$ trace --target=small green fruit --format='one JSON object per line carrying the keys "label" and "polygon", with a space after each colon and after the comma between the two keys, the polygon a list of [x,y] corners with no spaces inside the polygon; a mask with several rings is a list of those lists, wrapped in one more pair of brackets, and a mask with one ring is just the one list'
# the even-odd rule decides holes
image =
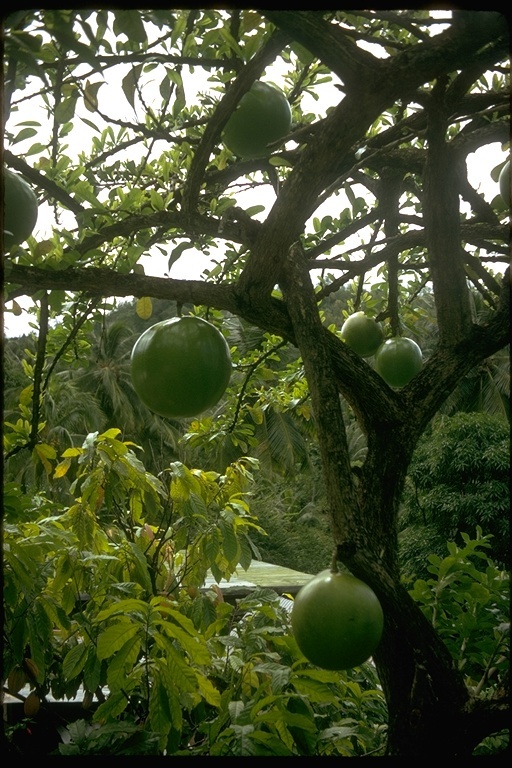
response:
{"label": "small green fruit", "polygon": [[411,338],[395,337],[385,341],[378,349],[375,356],[375,369],[390,386],[398,388],[405,386],[421,369],[423,362],[421,349]]}
{"label": "small green fruit", "polygon": [[5,250],[9,251],[14,245],[18,245],[25,241],[31,234],[37,221],[38,213],[38,203],[37,198],[31,187],[27,184],[21,176],[4,168],[3,180],[4,184],[3,197],[4,219],[3,225],[4,243]]}
{"label": "small green fruit", "polygon": [[383,340],[383,333],[380,324],[373,319],[366,316],[363,311],[358,311],[347,318],[342,327],[341,332],[341,336],[345,341],[355,352],[363,357],[369,357],[375,354]]}
{"label": "small green fruit", "polygon": [[506,206],[511,206],[512,196],[510,173],[510,160],[505,163],[502,169],[499,176],[499,184],[500,194]]}
{"label": "small green fruit", "polygon": [[360,665],[372,655],[378,647],[383,629],[383,612],[378,598],[368,585],[350,574],[325,570],[318,574],[299,591],[294,601],[291,616],[293,634],[300,649],[310,662],[320,667],[331,670],[339,670],[348,669]]}
{"label": "small green fruit", "polygon": [[254,159],[266,157],[272,153],[268,145],[281,139],[289,132],[291,125],[291,110],[288,102],[283,93],[271,85],[259,81],[254,83],[250,90],[242,97],[237,107],[225,126],[222,138],[226,147],[241,158]]}

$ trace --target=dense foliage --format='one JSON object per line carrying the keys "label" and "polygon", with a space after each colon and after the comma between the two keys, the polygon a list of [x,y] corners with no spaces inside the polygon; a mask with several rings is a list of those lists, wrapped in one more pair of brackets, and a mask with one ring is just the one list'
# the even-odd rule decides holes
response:
{"label": "dense foliage", "polygon": [[[37,225],[24,243],[4,243],[5,310],[20,314],[23,296],[33,301],[34,336],[6,348],[5,447],[5,679],[34,721],[50,690],[62,698],[83,690],[89,716],[70,726],[63,754],[319,755],[466,756],[501,750],[508,721],[505,551],[500,550],[502,487],[492,472],[509,459],[491,440],[485,462],[456,430],[449,439],[460,464],[436,465],[429,439],[443,441],[436,414],[484,411],[504,420],[508,414],[508,203],[500,193],[498,177],[507,159],[510,120],[508,25],[499,13],[456,10],[308,11],[233,9],[94,10],[18,9],[4,23],[4,162],[34,189],[39,207]],[[286,538],[286,564],[310,570],[294,543],[311,539],[311,571],[337,560],[374,590],[384,611],[384,631],[371,663],[339,676],[311,667],[298,652],[285,606],[274,594],[256,593],[234,608],[217,588],[201,590],[209,569],[218,581],[263,552],[276,554],[278,538]],[[161,419],[144,406],[133,390],[128,359],[136,339],[150,324],[176,314],[207,318],[229,343],[234,372],[222,400],[198,419]],[[240,158],[224,144],[222,131],[256,82],[277,85],[290,107],[291,129],[254,158]],[[358,310],[381,323],[385,340],[405,335],[422,348],[422,370],[397,390],[375,371],[375,358],[361,358],[340,336],[344,320]],[[403,579],[399,532],[406,525],[419,524],[420,536],[454,539]],[[461,495],[465,461],[484,472],[471,499]],[[472,180],[475,158],[493,156],[479,186]],[[117,300],[128,298],[129,323],[109,313]]]}
{"label": "dense foliage", "polygon": [[[247,565],[251,558],[251,533],[258,525],[248,512],[247,495],[254,481],[248,461],[232,465],[224,476],[172,464],[164,482],[147,472],[132,448],[113,430],[89,439],[81,449],[68,450],[58,468],[61,475],[76,469],[75,504],[65,509],[36,493],[30,503],[13,483],[5,491],[4,603],[7,632],[3,665],[44,702],[50,692],[57,699],[74,697],[81,685],[85,691],[82,719],[70,723],[62,743],[62,718],[48,718],[45,742],[61,754],[142,754],[274,756],[384,754],[387,706],[372,662],[342,673],[319,669],[305,660],[290,632],[289,607],[271,590],[256,591],[235,605],[225,602],[219,589],[200,591],[208,565],[218,577],[228,577],[238,562]],[[508,577],[487,558],[488,539],[479,532],[475,541],[463,533],[463,547],[450,543],[448,557],[430,556],[429,578],[415,581],[412,594],[446,641],[469,685],[487,698],[507,684]],[[30,722],[27,730],[14,729],[10,740],[21,752],[30,751]],[[102,507],[117,511],[114,519],[97,513]],[[505,744],[503,735],[496,739],[495,749]],[[30,667],[24,654],[30,647]]]}
{"label": "dense foliage", "polygon": [[424,571],[426,556],[432,552],[444,550],[444,541],[458,540],[462,532],[470,533],[479,527],[492,536],[492,557],[505,568],[510,561],[510,434],[508,423],[498,417],[483,413],[460,413],[453,416],[441,418],[421,440],[411,463],[404,497],[402,544],[404,558],[408,561],[404,568],[418,575]]}

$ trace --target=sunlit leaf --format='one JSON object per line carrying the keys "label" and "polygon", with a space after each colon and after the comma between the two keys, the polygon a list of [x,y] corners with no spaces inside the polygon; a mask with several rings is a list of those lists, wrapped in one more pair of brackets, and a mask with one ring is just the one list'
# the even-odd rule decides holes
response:
{"label": "sunlit leaf", "polygon": [[136,312],[137,316],[144,320],[149,319],[152,315],[153,310],[153,306],[152,301],[150,297],[142,297],[137,300],[136,305]]}
{"label": "sunlit leaf", "polygon": [[97,650],[98,658],[103,659],[108,658],[118,651],[132,638],[140,632],[140,628],[138,624],[128,621],[121,621],[109,627],[99,635]]}

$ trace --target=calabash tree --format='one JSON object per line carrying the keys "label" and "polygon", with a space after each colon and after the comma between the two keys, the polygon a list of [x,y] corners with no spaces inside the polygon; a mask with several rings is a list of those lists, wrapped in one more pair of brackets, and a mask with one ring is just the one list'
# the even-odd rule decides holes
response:
{"label": "calabash tree", "polygon": [[[426,11],[126,11],[18,11],[7,19],[5,33],[6,166],[24,177],[53,218],[52,230],[8,250],[4,264],[9,310],[21,295],[30,295],[39,306],[40,367],[44,367],[44,342],[51,318],[58,318],[64,302],[76,302],[83,316],[95,311],[101,297],[165,298],[209,312],[219,326],[222,314],[234,316],[295,348],[301,359],[323,465],[336,558],[377,594],[385,616],[382,639],[374,657],[389,711],[388,754],[468,756],[483,737],[506,726],[508,719],[504,700],[482,700],[467,688],[449,650],[401,582],[397,551],[397,514],[405,477],[418,439],[461,379],[508,343],[508,276],[503,267],[508,241],[508,206],[498,193],[498,163],[493,171],[497,194],[491,204],[468,180],[469,155],[487,144],[506,144],[509,134],[508,27],[498,13],[454,11],[435,19]],[[437,342],[425,353],[422,368],[404,387],[393,388],[341,338],[339,331],[348,314],[363,309],[383,325],[385,337],[412,336],[416,297],[427,284],[435,295]],[[272,143],[267,156],[241,160],[222,143],[223,130],[242,99],[258,81],[279,82],[293,112],[290,131]],[[190,258],[191,248],[212,254],[213,266],[199,279],[145,276],[141,264],[143,255],[165,256],[167,269]],[[367,453],[357,473],[351,466],[340,397],[350,407],[367,439]],[[355,295],[337,329],[322,323],[322,300],[353,281]],[[484,324],[473,315],[469,287],[477,289],[489,310]],[[85,125],[90,129],[91,143],[74,154],[68,147],[75,132]],[[123,118],[106,95],[111,80],[128,105]],[[371,282],[379,283],[380,304],[372,304]],[[191,96],[192,73],[203,78],[201,88]],[[254,209],[250,191],[259,189],[262,205]],[[41,389],[34,377],[34,415]],[[330,82],[326,102],[316,100]],[[37,429],[27,436],[37,443]]]}

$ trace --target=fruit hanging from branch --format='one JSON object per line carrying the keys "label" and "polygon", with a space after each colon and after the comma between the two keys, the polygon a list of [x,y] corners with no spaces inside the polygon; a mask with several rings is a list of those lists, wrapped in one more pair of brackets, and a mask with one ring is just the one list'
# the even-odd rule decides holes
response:
{"label": "fruit hanging from branch", "polygon": [[500,172],[498,181],[499,183],[500,194],[506,206],[510,206],[512,202],[512,192],[511,188],[510,167],[510,160],[508,160],[503,167]]}
{"label": "fruit hanging from branch", "polygon": [[264,158],[271,154],[272,149],[268,145],[280,140],[289,132],[291,125],[291,111],[290,106],[283,93],[272,85],[257,81],[241,99],[237,107],[229,119],[224,129],[222,137],[226,147],[241,158],[248,159]]}
{"label": "fruit hanging from branch", "polygon": [[376,352],[374,362],[375,369],[386,382],[390,386],[397,388],[405,386],[422,368],[423,360],[421,349],[416,342],[409,338],[401,337],[395,337],[385,341]]}
{"label": "fruit hanging from branch", "polygon": [[13,246],[23,243],[31,234],[37,221],[38,213],[38,200],[33,190],[21,176],[4,168],[3,175],[3,239],[5,251],[9,251]]}
{"label": "fruit hanging from branch", "polygon": [[341,336],[348,345],[353,350],[362,357],[370,357],[374,355],[384,340],[381,325],[372,318],[366,316],[363,311],[358,311],[349,316],[345,321],[341,329]]}
{"label": "fruit hanging from branch", "polygon": [[331,670],[340,670],[352,668],[365,662],[375,651],[379,644],[383,629],[383,613],[379,600],[373,591],[367,584],[348,573],[329,570],[324,570],[311,579],[298,593],[294,601],[291,617],[293,634],[300,649],[310,662],[320,667]]}
{"label": "fruit hanging from branch", "polygon": [[150,327],[140,336],[133,348],[131,356],[131,375],[134,388],[138,396],[153,412],[168,418],[179,418],[196,416],[215,405],[225,392],[232,372],[232,365],[229,347],[223,335],[215,326],[199,317],[187,316],[165,320]]}

